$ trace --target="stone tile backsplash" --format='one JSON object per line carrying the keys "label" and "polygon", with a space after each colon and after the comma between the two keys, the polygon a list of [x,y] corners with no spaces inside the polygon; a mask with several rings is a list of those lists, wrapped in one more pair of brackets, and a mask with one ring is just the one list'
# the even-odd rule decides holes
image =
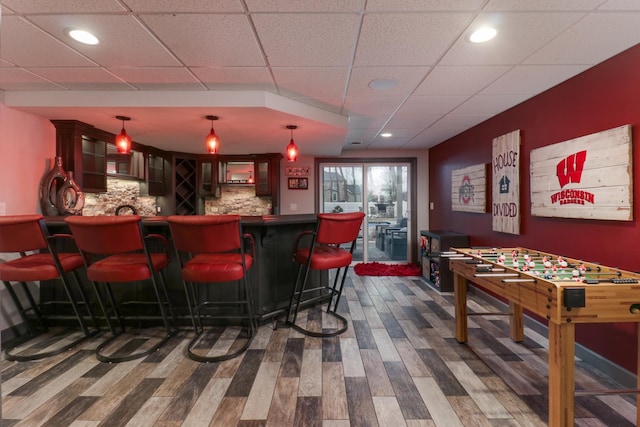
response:
{"label": "stone tile backsplash", "polygon": [[205,214],[235,214],[251,216],[257,216],[272,214],[272,205],[270,197],[259,197],[255,196],[255,188],[252,186],[221,186],[221,193],[219,198],[209,198],[205,199]]}
{"label": "stone tile backsplash", "polygon": [[140,184],[136,181],[108,178],[107,183],[107,192],[101,193],[85,193],[85,204],[83,210],[83,216],[114,215],[117,207],[121,205],[130,205],[136,208],[138,215],[145,216],[156,216],[156,196],[140,196]]}
{"label": "stone tile backsplash", "polygon": [[[107,192],[101,193],[85,193],[85,202],[83,210],[84,216],[114,215],[117,207],[123,205],[130,205],[135,207],[140,216],[156,216],[156,197],[140,195],[140,184],[136,181],[108,178],[107,183]],[[272,213],[271,197],[256,197],[254,186],[222,186],[220,198],[205,198],[205,214],[235,214],[251,216],[267,215]]]}

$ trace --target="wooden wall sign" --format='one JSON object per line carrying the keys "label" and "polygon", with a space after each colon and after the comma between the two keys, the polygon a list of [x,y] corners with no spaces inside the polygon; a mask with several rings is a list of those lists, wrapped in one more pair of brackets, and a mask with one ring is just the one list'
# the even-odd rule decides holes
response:
{"label": "wooden wall sign", "polygon": [[492,145],[492,227],[493,231],[515,234],[520,234],[520,196],[519,192],[520,178],[519,172],[520,146],[520,131],[516,130],[494,139]]}
{"label": "wooden wall sign", "polygon": [[633,205],[632,201],[633,189],[631,125],[619,127],[554,144],[531,151],[530,162],[531,212],[534,216],[631,221],[633,217]]}
{"label": "wooden wall sign", "polygon": [[452,210],[465,212],[482,213],[486,213],[486,164],[479,164],[460,169],[452,170],[452,187],[451,196]]}

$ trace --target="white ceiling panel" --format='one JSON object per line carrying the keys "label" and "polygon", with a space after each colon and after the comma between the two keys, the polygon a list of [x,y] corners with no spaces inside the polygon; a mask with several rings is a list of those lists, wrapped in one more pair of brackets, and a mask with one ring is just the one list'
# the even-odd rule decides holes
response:
{"label": "white ceiling panel", "polygon": [[178,1],[174,0],[123,0],[123,3],[127,5],[133,12],[170,12],[193,13],[207,13],[205,12],[216,13],[231,12],[240,13],[244,11],[240,0],[182,0]]}
{"label": "white ceiling panel", "polygon": [[499,34],[491,43],[477,44],[471,43],[468,39],[470,31],[464,34],[447,53],[441,61],[442,65],[511,65],[519,63],[533,53],[584,17],[585,13],[537,13],[518,13],[504,14],[481,14],[469,28],[473,29],[491,22],[496,28]]}
{"label": "white ceiling panel", "polygon": [[497,79],[511,68],[510,66],[440,66],[433,69],[415,91],[413,95],[435,95],[440,96],[463,95],[469,96],[477,93]]}
{"label": "white ceiling panel", "polygon": [[83,91],[86,90],[134,90],[135,88],[123,80],[118,78],[104,69],[96,67],[75,68],[57,67],[42,67],[33,69],[34,72],[46,79],[57,83],[66,89]]}
{"label": "white ceiling panel", "polygon": [[553,42],[543,47],[525,61],[526,64],[592,64],[594,60],[600,62],[611,56],[612,53],[618,53],[630,47],[640,43],[640,12],[629,12],[625,13],[607,13],[587,16],[574,26],[556,38]]}
{"label": "white ceiling panel", "polygon": [[355,47],[359,16],[355,14],[260,14],[253,16],[253,21],[270,65],[276,67],[336,66],[346,66],[350,65]]}
{"label": "white ceiling panel", "polygon": [[[179,64],[162,45],[158,43],[138,21],[135,17],[123,15],[45,15],[33,17],[33,22],[57,38],[67,40],[75,49],[103,66],[175,66]],[[88,46],[72,40],[64,33],[68,29],[84,29],[89,27],[101,42],[98,46]],[[114,27],[118,31],[113,31]]]}
{"label": "white ceiling panel", "polygon": [[[272,67],[273,74],[281,94],[292,97],[303,97],[318,98],[322,97],[337,98],[341,98],[344,94],[348,72],[348,67]],[[332,89],[327,92],[327,88]]]}
{"label": "white ceiling panel", "polygon": [[166,14],[164,15],[142,15],[141,18],[178,58],[184,64],[190,66],[259,66],[265,64],[247,18],[242,15],[194,14]]}
{"label": "white ceiling panel", "polygon": [[166,90],[171,87],[175,90],[202,90],[204,85],[184,67],[113,67],[108,70],[124,81],[128,82],[139,90],[145,90],[153,91],[165,89]]}
{"label": "white ceiling panel", "polygon": [[126,9],[120,5],[118,1],[112,0],[90,0],[92,1],[81,0],[2,0],[3,7],[9,8],[18,13],[55,13],[59,14],[70,13],[103,13],[124,12]]}
{"label": "white ceiling panel", "polygon": [[[429,70],[429,67],[420,66],[416,67],[357,67],[353,68],[349,82],[347,96],[379,96],[383,93],[385,96],[400,95],[405,95],[413,90],[425,76]],[[395,83],[392,87],[376,90],[369,86],[373,80],[382,80]]]}
{"label": "white ceiling panel", "polygon": [[469,13],[399,13],[397,14],[370,14],[365,16],[362,27],[361,36],[356,55],[355,64],[359,66],[381,66],[434,65],[446,50],[470,22],[473,16]]}
{"label": "white ceiling panel", "polygon": [[[338,155],[343,148],[429,148],[577,74],[640,42],[640,0],[215,0],[2,0],[2,25],[0,29],[0,92],[5,105],[50,118],[76,119],[115,133],[120,127],[115,115],[129,115],[133,119],[126,128],[135,141],[171,150],[203,153],[202,139],[211,125],[203,117],[210,113],[221,117],[215,128],[222,136],[224,153],[283,152],[289,137],[288,124],[299,125],[295,139],[304,155]],[[98,46],[86,46],[67,38],[66,29],[76,26],[94,32],[101,41]],[[466,40],[472,30],[483,24],[495,25],[498,37],[484,44],[472,44]],[[383,90],[373,90],[368,84],[377,78],[396,82]],[[382,129],[391,129],[396,136],[387,141],[378,138]]]}
{"label": "white ceiling panel", "polygon": [[281,13],[286,12],[353,12],[360,10],[362,4],[362,0],[319,1],[317,0],[297,0],[293,1],[271,0],[245,0],[248,10],[254,12],[277,12]]}
{"label": "white ceiling panel", "polygon": [[67,66],[92,66],[97,65],[76,51],[52,37],[44,31],[29,23],[19,16],[3,16],[0,28],[0,52],[4,60],[21,67],[45,66],[54,66],[63,64]]}
{"label": "white ceiling panel", "polygon": [[[533,95],[541,92],[564,81],[573,76],[580,73],[590,67],[583,65],[522,65],[514,68],[480,92],[482,94],[495,94],[499,95],[518,94]],[[522,84],[523,81],[527,81],[527,85]]]}
{"label": "white ceiling panel", "polygon": [[400,114],[423,115],[435,115],[446,114],[450,112],[469,98],[468,96],[411,96],[402,106],[398,113]]}

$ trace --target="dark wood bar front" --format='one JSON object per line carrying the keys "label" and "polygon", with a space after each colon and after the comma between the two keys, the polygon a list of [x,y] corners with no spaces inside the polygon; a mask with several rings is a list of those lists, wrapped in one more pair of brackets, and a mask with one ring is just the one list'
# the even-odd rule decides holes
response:
{"label": "dark wood bar front", "polygon": [[[273,215],[249,217],[242,217],[243,232],[252,234],[255,244],[255,261],[249,272],[249,278],[252,289],[256,314],[261,323],[265,323],[283,314],[288,306],[290,295],[297,271],[297,266],[292,261],[292,255],[296,238],[300,232],[307,230],[315,230],[317,218],[313,213],[305,215]],[[142,218],[145,232],[164,235],[170,242],[171,258],[169,267],[165,271],[168,292],[181,324],[186,325],[191,321],[187,318],[187,307],[184,288],[180,278],[179,264],[173,247],[169,225],[164,216]],[[114,290],[122,300],[139,301],[153,299],[148,287],[127,284],[122,286],[114,286]],[[221,285],[204,288],[199,297],[204,300],[221,299],[233,299],[238,296],[233,294],[238,287]],[[63,289],[57,285],[41,287],[41,302],[66,300]],[[63,217],[47,217],[46,222],[51,233],[70,233]],[[313,303],[321,301],[326,298],[318,294],[309,296],[307,303]],[[320,274],[314,271],[310,278],[314,284],[319,282]],[[150,248],[155,251],[163,249],[159,246]]]}

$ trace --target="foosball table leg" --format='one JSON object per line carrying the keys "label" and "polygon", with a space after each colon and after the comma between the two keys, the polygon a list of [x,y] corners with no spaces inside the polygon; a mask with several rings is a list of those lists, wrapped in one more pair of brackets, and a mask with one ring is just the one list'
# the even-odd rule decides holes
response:
{"label": "foosball table leg", "polygon": [[459,275],[454,273],[454,289],[455,311],[456,328],[455,332],[456,340],[461,343],[466,343],[468,338],[467,333],[467,279]]}
{"label": "foosball table leg", "polygon": [[512,340],[516,342],[520,342],[524,341],[524,328],[523,313],[523,309],[522,305],[511,302],[509,303],[510,317],[510,336]]}

